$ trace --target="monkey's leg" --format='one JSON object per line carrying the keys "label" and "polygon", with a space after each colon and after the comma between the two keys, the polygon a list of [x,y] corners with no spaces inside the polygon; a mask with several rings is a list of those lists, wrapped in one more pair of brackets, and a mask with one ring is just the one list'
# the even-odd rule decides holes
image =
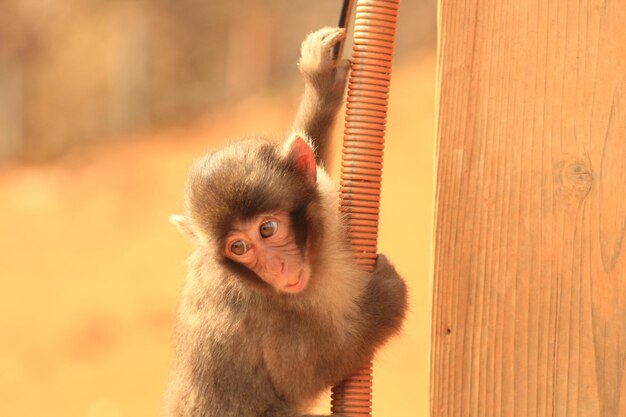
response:
{"label": "monkey's leg", "polygon": [[260,417],[344,417],[343,414],[322,414],[324,415],[316,414],[300,414],[294,411],[293,409],[282,404],[281,406],[275,406],[271,407],[262,413]]}
{"label": "monkey's leg", "polygon": [[335,413],[333,414],[325,414],[321,415],[317,414],[313,415],[311,414],[307,414],[300,417],[346,417],[343,413],[341,414]]}
{"label": "monkey's leg", "polygon": [[327,27],[310,34],[305,39],[302,44],[299,68],[305,83],[304,92],[293,127],[294,133],[303,133],[312,141],[316,149],[316,159],[318,163],[327,161],[329,135],[336,115],[342,102],[346,81],[349,61],[335,62],[332,55],[333,47],[345,37],[345,29]]}

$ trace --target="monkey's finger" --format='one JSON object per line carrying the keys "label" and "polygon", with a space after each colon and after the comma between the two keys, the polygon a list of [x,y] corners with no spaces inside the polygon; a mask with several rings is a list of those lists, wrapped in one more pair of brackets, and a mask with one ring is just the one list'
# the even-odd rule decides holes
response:
{"label": "monkey's finger", "polygon": [[332,60],[333,56],[333,48],[346,37],[346,33],[345,29],[341,28],[334,28],[334,30],[325,33],[320,41],[320,52],[323,57],[323,59],[327,59],[329,55]]}
{"label": "monkey's finger", "polygon": [[348,59],[344,59],[342,60],[338,60],[336,64],[336,69],[337,67],[338,72],[346,72],[346,74],[349,69],[351,64],[351,61]]}
{"label": "monkey's finger", "polygon": [[335,73],[335,82],[336,88],[343,90],[345,86],[347,80],[351,62],[349,59],[339,60],[336,64]]}
{"label": "monkey's finger", "polygon": [[322,44],[333,46],[339,42],[346,38],[346,30],[343,28],[333,28],[333,30],[325,33],[322,39]]}
{"label": "monkey's finger", "polygon": [[332,47],[346,37],[346,32],[344,28],[330,27],[325,27],[309,35],[303,44],[303,47],[306,42],[309,49],[309,55],[319,60],[325,59],[327,54],[332,51]]}
{"label": "monkey's finger", "polygon": [[346,32],[344,28],[334,27],[324,27],[313,33],[312,35],[318,38],[322,42],[329,38],[333,38],[337,36],[344,37]]}

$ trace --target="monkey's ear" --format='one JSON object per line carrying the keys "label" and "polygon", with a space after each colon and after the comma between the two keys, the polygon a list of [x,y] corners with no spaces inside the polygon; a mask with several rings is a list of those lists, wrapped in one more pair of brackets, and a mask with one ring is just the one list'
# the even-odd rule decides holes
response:
{"label": "monkey's ear", "polygon": [[191,223],[187,217],[182,215],[174,214],[169,217],[169,221],[176,226],[181,233],[193,240],[197,237],[195,232]]}
{"label": "monkey's ear", "polygon": [[295,135],[289,139],[285,146],[286,156],[295,163],[296,167],[315,183],[316,181],[316,165],[314,151],[309,143],[299,135]]}

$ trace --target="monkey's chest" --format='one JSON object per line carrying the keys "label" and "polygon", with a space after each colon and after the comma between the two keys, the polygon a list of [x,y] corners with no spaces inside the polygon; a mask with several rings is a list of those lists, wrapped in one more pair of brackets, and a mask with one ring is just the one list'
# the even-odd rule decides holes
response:
{"label": "monkey's chest", "polygon": [[263,360],[276,391],[282,396],[292,401],[303,399],[312,399],[329,386],[336,381],[336,368],[334,359],[337,355],[338,345],[338,335],[336,330],[329,326],[323,326],[303,321],[292,321],[285,323],[278,323],[263,337]]}

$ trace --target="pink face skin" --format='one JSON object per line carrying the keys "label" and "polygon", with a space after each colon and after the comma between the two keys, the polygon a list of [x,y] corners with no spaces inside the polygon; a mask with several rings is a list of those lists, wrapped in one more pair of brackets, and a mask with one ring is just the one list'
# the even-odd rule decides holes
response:
{"label": "pink face skin", "polygon": [[224,249],[224,255],[228,258],[241,264],[252,270],[264,281],[280,292],[295,294],[300,292],[306,288],[310,277],[310,270],[297,245],[292,230],[290,217],[287,211],[258,216],[249,222],[235,224],[232,231],[227,237]]}

